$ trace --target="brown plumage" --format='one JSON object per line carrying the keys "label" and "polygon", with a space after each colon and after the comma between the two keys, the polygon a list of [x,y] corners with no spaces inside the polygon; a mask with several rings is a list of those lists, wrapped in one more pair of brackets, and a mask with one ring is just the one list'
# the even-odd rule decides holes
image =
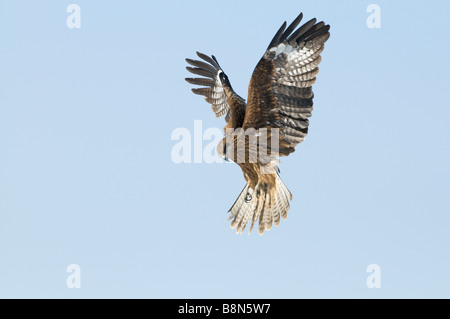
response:
{"label": "brown plumage", "polygon": [[286,156],[295,151],[297,144],[303,141],[308,132],[309,121],[313,108],[313,97],[312,86],[315,82],[324,45],[330,35],[329,31],[330,27],[323,22],[316,23],[315,18],[297,28],[304,14],[300,14],[286,29],[286,21],[274,36],[265,53],[257,65],[252,75],[248,92],[248,103],[234,92],[227,76],[223,71],[215,57],[196,52],[203,61],[185,59],[192,67],[186,67],[190,72],[204,77],[198,78],[186,78],[187,82],[205,87],[192,89],[194,93],[204,95],[207,102],[211,104],[217,117],[226,115],[225,137],[217,147],[218,154],[237,163],[241,168],[247,183],[230,210],[231,227],[236,229],[237,233],[242,233],[248,223],[251,223],[250,231],[259,220],[258,233],[263,234],[265,230],[270,230],[273,225],[278,226],[281,218],[286,219],[292,195],[280,179],[278,170],[279,156]]}

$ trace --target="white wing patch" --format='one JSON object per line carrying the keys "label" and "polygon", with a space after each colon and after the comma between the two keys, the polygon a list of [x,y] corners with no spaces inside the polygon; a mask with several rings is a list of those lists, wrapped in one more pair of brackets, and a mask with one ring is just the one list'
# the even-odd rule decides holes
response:
{"label": "white wing patch", "polygon": [[292,46],[286,42],[284,42],[274,47],[267,51],[266,57],[273,60],[275,64],[275,72],[276,70],[275,82],[281,84],[288,86],[293,86],[301,88],[309,87],[314,84],[318,73],[318,66],[321,61],[320,53],[323,51],[324,47],[323,41],[318,43],[313,41],[296,47]]}
{"label": "white wing patch", "polygon": [[280,43],[279,45],[274,47],[269,50],[269,52],[275,52],[275,58],[273,59],[277,59],[280,54],[290,54],[294,49],[292,46],[286,43]]}

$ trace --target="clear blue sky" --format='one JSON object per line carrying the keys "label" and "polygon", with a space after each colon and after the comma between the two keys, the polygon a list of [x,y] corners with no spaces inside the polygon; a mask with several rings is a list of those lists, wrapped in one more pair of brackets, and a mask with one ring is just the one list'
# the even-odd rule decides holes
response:
{"label": "clear blue sky", "polygon": [[[225,5],[223,1],[2,1],[0,10],[0,297],[78,298],[107,297],[164,298],[303,298],[316,297],[337,298],[450,297],[450,145],[449,61],[450,3],[445,1],[230,1]],[[194,120],[203,120],[203,128],[224,127],[223,119],[216,119],[208,104],[190,92],[184,58],[194,56],[196,50],[216,55],[235,88],[245,98],[250,74],[282,21],[294,19],[301,10],[307,19],[314,17],[331,24],[331,37],[322,56],[321,70],[315,88],[315,106],[307,139],[281,165],[282,178],[295,197],[287,220],[261,237],[255,232],[238,236],[229,227],[227,211],[245,184],[237,164],[176,164],[171,161],[172,130],[182,127],[193,130]],[[81,29],[68,29],[66,8],[71,2],[81,6]],[[373,2],[381,7],[381,29],[368,29],[366,7]],[[68,289],[66,266],[77,263],[81,268],[81,289]],[[369,289],[366,285],[368,264],[381,266],[381,289]]]}

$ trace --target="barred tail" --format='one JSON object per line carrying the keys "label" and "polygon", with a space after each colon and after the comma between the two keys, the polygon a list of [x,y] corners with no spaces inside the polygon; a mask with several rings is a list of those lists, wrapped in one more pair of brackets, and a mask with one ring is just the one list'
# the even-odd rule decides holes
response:
{"label": "barred tail", "polygon": [[273,224],[278,227],[280,220],[280,215],[283,220],[287,218],[287,213],[290,207],[289,202],[293,196],[276,173],[275,184],[264,183],[260,183],[256,185],[255,189],[251,188],[248,184],[246,185],[229,211],[230,215],[229,219],[233,219],[231,223],[231,228],[236,228],[236,233],[242,233],[249,222],[251,221],[250,233],[256,221],[259,219],[259,224],[258,231],[261,236],[265,230],[270,230]]}

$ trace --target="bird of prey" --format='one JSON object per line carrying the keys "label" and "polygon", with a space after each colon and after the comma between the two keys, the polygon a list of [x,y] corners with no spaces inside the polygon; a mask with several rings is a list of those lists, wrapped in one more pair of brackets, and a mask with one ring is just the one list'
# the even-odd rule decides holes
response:
{"label": "bird of prey", "polygon": [[205,100],[212,105],[212,109],[217,117],[225,116],[226,123],[224,138],[217,147],[218,154],[227,160],[231,160],[240,165],[247,183],[230,210],[231,227],[236,229],[236,233],[242,233],[247,224],[251,222],[250,232],[259,219],[258,233],[262,235],[265,230],[270,230],[273,224],[278,227],[281,218],[286,219],[292,197],[291,193],[280,179],[278,165],[278,156],[288,156],[307,135],[310,117],[313,109],[313,96],[312,85],[315,83],[324,43],[328,40],[330,26],[313,18],[297,28],[303,17],[301,13],[288,27],[286,22],[279,28],[253,72],[249,85],[247,102],[234,91],[228,78],[215,57],[197,52],[198,57],[203,60],[186,59],[188,71],[202,77],[186,78],[188,83],[204,87],[192,89],[193,93],[205,96]]}

